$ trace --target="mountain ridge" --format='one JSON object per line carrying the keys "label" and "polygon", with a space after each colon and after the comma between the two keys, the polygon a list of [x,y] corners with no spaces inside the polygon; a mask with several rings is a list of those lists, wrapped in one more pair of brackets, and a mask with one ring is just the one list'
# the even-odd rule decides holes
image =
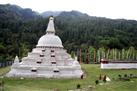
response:
{"label": "mountain ridge", "polygon": [[[61,12],[58,16],[55,16],[55,22],[54,20],[55,25],[56,33],[62,40],[65,49],[67,49],[69,53],[72,51],[76,51],[81,48],[85,52],[88,47],[92,46],[97,49],[102,48],[110,49],[115,48],[120,50],[124,48],[125,49],[131,47],[135,47],[133,48],[137,49],[137,21],[135,20],[116,19],[112,19],[101,17],[90,16],[86,14],[76,11],[63,11],[65,12]],[[34,11],[30,9],[24,9],[18,6],[6,5],[0,5],[0,56],[0,60],[5,58],[9,60],[17,55],[21,57],[26,55],[31,49],[32,48],[34,48],[37,43],[38,39],[43,35],[44,35],[46,30],[49,18],[48,16],[44,18]]]}
{"label": "mountain ridge", "polygon": [[20,6],[8,4],[2,5],[4,4],[0,4],[0,12],[4,17],[4,15],[7,16],[9,15],[10,17],[10,15],[14,17],[18,17],[19,21],[20,19],[25,20],[31,20],[36,19],[40,16],[39,15],[37,12],[33,11],[31,11],[33,10],[29,8],[25,8],[25,9],[20,7]]}

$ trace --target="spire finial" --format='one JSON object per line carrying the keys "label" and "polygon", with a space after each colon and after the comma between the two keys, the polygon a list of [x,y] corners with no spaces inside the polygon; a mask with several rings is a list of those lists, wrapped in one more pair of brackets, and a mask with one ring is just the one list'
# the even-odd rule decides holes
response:
{"label": "spire finial", "polygon": [[55,34],[54,22],[54,18],[51,16],[49,19],[49,21],[46,32],[51,34]]}

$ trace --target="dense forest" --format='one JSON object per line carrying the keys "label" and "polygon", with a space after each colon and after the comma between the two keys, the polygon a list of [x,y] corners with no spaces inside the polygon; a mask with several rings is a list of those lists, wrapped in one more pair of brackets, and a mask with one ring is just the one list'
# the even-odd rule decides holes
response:
{"label": "dense forest", "polygon": [[[100,17],[90,16],[77,11],[66,12],[62,11],[56,16],[55,17],[55,23],[56,33],[62,40],[65,49],[67,49],[69,53],[71,53],[73,56],[76,55],[80,56],[79,52],[81,51],[83,59],[86,62],[88,54],[90,57],[89,61],[91,60],[95,60],[100,59],[94,54],[97,54],[99,49],[105,50],[100,53],[106,52],[104,54],[100,54],[98,55],[104,55],[99,57],[103,57],[114,58],[114,59],[118,58],[121,59],[125,57],[126,58],[131,58],[136,60],[137,50],[136,52],[137,46],[137,21],[133,20],[117,19],[111,19]],[[38,39],[45,33],[48,22],[48,16],[46,17],[41,17],[44,16],[40,14],[35,12],[30,9],[24,9],[18,6],[14,5],[7,4],[5,5],[0,5],[0,61],[7,60],[13,60],[13,59],[17,54],[21,59],[21,57],[26,56],[28,51],[31,51],[32,47],[33,49],[37,43]],[[114,49],[115,54],[112,52],[112,55],[107,53],[109,52],[110,54]],[[130,53],[131,48],[134,52]],[[124,57],[123,51],[125,51],[125,55]],[[90,52],[90,51],[94,49],[94,51]],[[119,56],[117,55],[114,55],[119,53]]]}

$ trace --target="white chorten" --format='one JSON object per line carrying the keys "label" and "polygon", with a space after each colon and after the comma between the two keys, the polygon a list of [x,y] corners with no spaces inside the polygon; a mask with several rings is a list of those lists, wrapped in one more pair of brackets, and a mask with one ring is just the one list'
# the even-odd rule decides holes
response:
{"label": "white chorten", "polygon": [[83,73],[81,69],[81,67],[77,60],[71,58],[71,57],[63,48],[62,42],[60,38],[56,35],[55,36],[54,19],[53,17],[50,17],[48,25],[46,32],[46,34],[42,36],[39,40],[37,46],[36,44],[36,48],[33,49],[32,52],[28,53],[28,56],[23,58],[22,57],[22,62],[19,63],[18,57],[15,58],[15,62],[13,64],[11,68],[11,71],[5,76],[12,77],[37,77],[54,78],[80,78]]}

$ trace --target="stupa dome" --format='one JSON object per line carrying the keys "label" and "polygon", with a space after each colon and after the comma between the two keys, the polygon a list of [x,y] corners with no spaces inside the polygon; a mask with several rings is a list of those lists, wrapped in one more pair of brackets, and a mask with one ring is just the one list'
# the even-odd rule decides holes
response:
{"label": "stupa dome", "polygon": [[56,35],[55,34],[54,22],[54,18],[52,17],[50,17],[46,32],[46,34],[41,37],[38,41],[37,47],[63,47],[61,39]]}
{"label": "stupa dome", "polygon": [[38,44],[37,46],[46,47],[64,47],[62,45],[62,41],[61,40],[58,36],[51,34],[46,34],[44,35],[39,39]]}

